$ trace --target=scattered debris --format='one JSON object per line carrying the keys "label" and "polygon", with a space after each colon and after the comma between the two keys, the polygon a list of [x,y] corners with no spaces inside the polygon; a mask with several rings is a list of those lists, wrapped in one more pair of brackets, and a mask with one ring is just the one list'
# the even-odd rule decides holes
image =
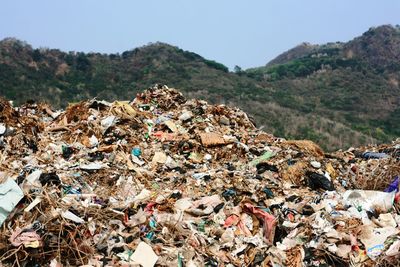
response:
{"label": "scattered debris", "polygon": [[0,119],[0,261],[3,266],[136,266],[309,266],[372,266],[381,262],[390,263],[399,261],[400,246],[398,202],[400,139],[387,145],[365,147],[327,154],[316,144],[307,140],[286,141],[258,130],[243,111],[223,105],[213,106],[199,100],[187,100],[175,89],[155,87],[141,93],[131,102],[118,101],[111,103],[95,100],[72,104],[64,111],[53,111],[49,106],[33,103],[14,108],[6,101],[1,102],[2,112]]}

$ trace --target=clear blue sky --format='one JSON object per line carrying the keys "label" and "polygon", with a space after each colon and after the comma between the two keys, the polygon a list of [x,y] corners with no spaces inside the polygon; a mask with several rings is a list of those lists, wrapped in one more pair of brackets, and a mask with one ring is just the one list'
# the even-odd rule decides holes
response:
{"label": "clear blue sky", "polygon": [[0,38],[13,37],[26,41],[34,47],[58,48],[65,51],[89,51],[109,53],[122,52],[152,42],[160,41],[176,45],[183,49],[195,52],[205,57],[223,63],[232,69],[235,64],[245,68],[263,65],[279,54],[304,41],[317,44],[333,41],[347,41],[361,34],[370,27],[385,24],[400,24],[400,0],[279,0],[274,1],[264,0],[144,0],[140,1],[126,0],[2,0],[0,11]]}

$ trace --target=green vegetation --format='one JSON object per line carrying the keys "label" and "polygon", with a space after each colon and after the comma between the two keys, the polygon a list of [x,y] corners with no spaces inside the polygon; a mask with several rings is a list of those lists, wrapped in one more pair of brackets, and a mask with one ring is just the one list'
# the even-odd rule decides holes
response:
{"label": "green vegetation", "polygon": [[[250,69],[245,72],[245,76],[257,80],[262,87],[273,88],[273,101],[284,107],[306,114],[315,114],[344,125],[364,135],[359,142],[370,142],[376,140],[387,142],[399,136],[400,104],[400,74],[397,61],[400,57],[400,27],[382,26],[377,28],[372,28],[362,36],[347,43],[337,43],[319,46],[301,45],[281,55],[264,67]],[[321,135],[316,134],[315,127],[310,127],[310,122],[298,128],[296,134],[315,140],[323,141]]]}
{"label": "green vegetation", "polygon": [[254,117],[259,127],[278,136],[290,138],[306,138],[314,140],[326,149],[354,146],[372,142],[386,142],[400,135],[400,62],[400,32],[398,27],[384,26],[371,29],[361,36],[347,43],[332,43],[324,45],[303,44],[284,53],[263,67],[244,70],[237,65],[231,73],[225,65],[206,59],[195,53],[162,43],[155,43],[118,54],[110,54],[71,52],[67,53],[54,49],[34,49],[26,43],[15,39],[5,39],[0,42],[0,95],[12,100],[19,104],[30,99],[49,102],[56,107],[65,107],[68,103],[94,97],[107,100],[124,99],[133,99],[137,92],[158,83],[181,89],[187,97],[204,99],[214,103],[223,103],[240,107]]}

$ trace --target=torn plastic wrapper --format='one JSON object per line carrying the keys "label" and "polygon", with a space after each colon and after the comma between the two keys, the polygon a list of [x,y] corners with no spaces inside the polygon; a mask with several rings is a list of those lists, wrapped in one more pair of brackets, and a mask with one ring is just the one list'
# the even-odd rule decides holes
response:
{"label": "torn plastic wrapper", "polygon": [[367,159],[381,159],[390,158],[388,157],[390,156],[385,153],[371,152],[367,151],[362,154],[362,158]]}
{"label": "torn plastic wrapper", "polygon": [[257,158],[249,163],[250,166],[256,166],[256,165],[269,159],[275,155],[276,154],[272,151],[268,151],[263,154],[263,155],[258,158]]}
{"label": "torn plastic wrapper", "polygon": [[19,187],[13,179],[9,178],[8,178],[5,183],[1,184],[0,185],[0,226],[1,226],[7,217],[9,213],[11,213],[20,200],[24,197],[24,194],[20,187]]}
{"label": "torn plastic wrapper", "polygon": [[80,223],[84,223],[85,222],[84,220],[73,213],[67,210],[68,211],[63,211],[60,213],[63,218],[67,219],[80,224]]}
{"label": "torn plastic wrapper", "polygon": [[310,187],[310,188],[315,190],[319,189],[330,190],[330,191],[334,190],[334,187],[332,182],[327,176],[317,173],[309,171],[308,172],[307,170],[306,175],[308,178],[308,184]]}
{"label": "torn plastic wrapper", "polygon": [[395,256],[400,254],[400,240],[395,240],[397,241],[393,242],[385,253],[385,255],[391,257],[391,256]]}
{"label": "torn plastic wrapper", "polygon": [[257,218],[262,220],[263,221],[264,233],[264,238],[272,245],[273,241],[275,233],[275,229],[277,222],[275,217],[264,210],[253,205],[249,203],[245,203],[244,205],[245,211],[255,215]]}
{"label": "torn plastic wrapper", "polygon": [[7,128],[6,128],[5,124],[1,123],[0,124],[0,136],[4,134],[5,133]]}
{"label": "torn plastic wrapper", "polygon": [[42,201],[42,198],[40,197],[38,197],[34,199],[24,210],[24,212],[29,212],[37,205]]}
{"label": "torn plastic wrapper", "polygon": [[373,260],[377,259],[378,256],[384,251],[385,245],[384,244],[388,237],[396,234],[400,231],[394,227],[374,228],[370,226],[364,226],[361,233],[359,237],[361,241],[366,247],[367,255]]}
{"label": "torn plastic wrapper", "polygon": [[26,247],[36,248],[40,246],[42,246],[42,240],[40,236],[34,230],[28,229],[22,229],[18,228],[14,231],[13,231],[11,236],[9,239],[10,243],[14,246],[19,247],[17,246],[23,245]]}
{"label": "torn plastic wrapper", "polygon": [[136,262],[141,264],[144,267],[153,267],[157,261],[158,260],[158,256],[154,253],[153,249],[148,244],[144,242],[140,242],[132,256],[132,260]]}
{"label": "torn plastic wrapper", "polygon": [[118,119],[117,120],[116,116],[109,116],[101,120],[102,133],[104,134],[108,129],[117,123]]}
{"label": "torn plastic wrapper", "polygon": [[129,263],[130,264],[139,264],[144,267],[153,267],[157,261],[158,260],[158,256],[154,253],[153,249],[148,244],[144,242],[140,242],[133,253],[131,252],[133,251],[125,251],[116,255],[119,257],[124,261]]}
{"label": "torn plastic wrapper", "polygon": [[187,212],[197,216],[208,215],[215,211],[213,209],[223,202],[222,201],[221,198],[217,195],[211,195],[213,196],[208,196],[204,197],[197,201],[193,202],[192,206],[187,211]]}
{"label": "torn plastic wrapper", "polygon": [[359,211],[363,210],[370,211],[387,212],[392,209],[395,196],[395,191],[389,193],[385,192],[369,190],[349,190],[343,193],[343,204],[349,206],[353,206],[359,210]]}
{"label": "torn plastic wrapper", "polygon": [[398,192],[399,190],[399,180],[400,180],[398,176],[396,176],[393,181],[384,191],[385,192],[394,192],[392,191]]}
{"label": "torn plastic wrapper", "polygon": [[108,168],[109,167],[105,164],[98,162],[91,162],[93,163],[84,164],[79,167],[83,170],[90,170],[88,171],[99,170],[104,168]]}

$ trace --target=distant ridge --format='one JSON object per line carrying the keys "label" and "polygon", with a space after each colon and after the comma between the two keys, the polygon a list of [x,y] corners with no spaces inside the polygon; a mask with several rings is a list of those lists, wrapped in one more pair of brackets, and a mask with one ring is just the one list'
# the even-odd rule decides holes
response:
{"label": "distant ridge", "polygon": [[346,43],[311,44],[303,43],[278,56],[263,67],[231,72],[223,64],[204,58],[198,54],[163,43],[154,43],[120,53],[112,54],[72,52],[64,52],[57,49],[35,49],[25,42],[12,38],[8,38],[0,41],[0,95],[12,100],[19,104],[30,99],[50,102],[55,107],[65,106],[69,103],[95,97],[108,100],[121,99],[132,99],[138,91],[157,83],[179,88],[189,97],[202,98],[214,103],[220,103],[238,106],[255,118],[258,126],[279,136],[312,139],[328,150],[348,146],[357,146],[368,143],[388,141],[400,136],[400,46],[400,30],[398,26],[385,25],[371,28],[362,35]]}

